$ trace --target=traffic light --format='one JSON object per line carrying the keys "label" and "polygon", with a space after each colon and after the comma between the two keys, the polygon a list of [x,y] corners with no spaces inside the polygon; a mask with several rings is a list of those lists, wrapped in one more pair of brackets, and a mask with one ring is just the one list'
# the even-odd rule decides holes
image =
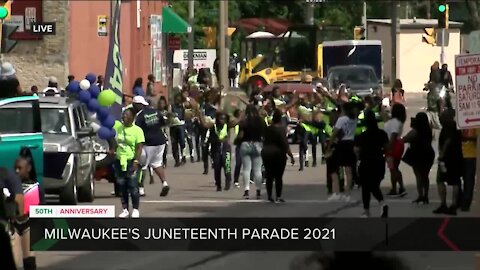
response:
{"label": "traffic light", "polygon": [[10,38],[13,33],[15,33],[18,28],[18,26],[3,24],[2,27],[2,32],[1,49],[1,53],[8,53],[16,46],[17,42],[16,40],[11,40]]}
{"label": "traffic light", "polygon": [[216,46],[216,42],[217,38],[216,33],[216,27],[203,27],[203,29],[205,36],[205,44],[207,48],[215,48]]}
{"label": "traffic light", "polygon": [[10,20],[11,16],[11,5],[12,1],[10,0],[6,1],[4,0],[0,0],[0,20],[4,21],[9,20]]}
{"label": "traffic light", "polygon": [[440,4],[438,7],[438,28],[443,29],[448,29],[449,15],[449,6],[444,0],[444,3]]}
{"label": "traffic light", "polygon": [[367,39],[365,37],[365,31],[366,29],[362,26],[356,26],[354,29],[354,40],[363,40]]}
{"label": "traffic light", "polygon": [[436,36],[435,29],[433,28],[424,28],[425,35],[424,33],[422,36],[422,40],[423,42],[431,45],[434,46],[436,45]]}

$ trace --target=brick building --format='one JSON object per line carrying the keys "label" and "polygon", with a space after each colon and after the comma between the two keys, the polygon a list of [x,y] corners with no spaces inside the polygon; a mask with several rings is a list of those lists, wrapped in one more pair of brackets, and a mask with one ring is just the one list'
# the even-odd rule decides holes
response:
{"label": "brick building", "polygon": [[[24,89],[29,89],[32,85],[36,85],[41,89],[47,85],[49,75],[58,78],[60,86],[66,86],[68,74],[74,74],[78,80],[84,77],[86,73],[91,72],[104,75],[109,48],[110,28],[110,20],[112,16],[112,1],[80,1],[34,0],[15,1],[12,5],[12,20],[8,23],[20,26],[19,30],[14,35],[13,39],[19,40],[17,46],[9,53],[4,55],[4,60],[13,63]],[[123,64],[123,92],[129,92],[136,77],[143,77],[145,82],[149,73],[161,74],[159,51],[163,51],[162,44],[155,40],[160,37],[161,27],[159,22],[163,7],[167,5],[166,1],[131,1],[122,1],[120,23],[120,47]],[[56,35],[39,37],[33,35],[28,29],[28,21],[33,16],[37,22],[56,22]],[[164,90],[165,75],[158,76],[156,88],[160,91]],[[106,17],[107,23],[106,31],[100,26]]]}

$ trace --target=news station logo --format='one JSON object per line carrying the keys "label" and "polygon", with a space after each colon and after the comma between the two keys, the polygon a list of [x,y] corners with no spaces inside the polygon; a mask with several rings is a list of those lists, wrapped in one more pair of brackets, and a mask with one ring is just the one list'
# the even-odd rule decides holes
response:
{"label": "news station logo", "polygon": [[54,22],[33,22],[31,26],[31,32],[35,34],[44,35],[55,35],[56,33],[56,23]]}

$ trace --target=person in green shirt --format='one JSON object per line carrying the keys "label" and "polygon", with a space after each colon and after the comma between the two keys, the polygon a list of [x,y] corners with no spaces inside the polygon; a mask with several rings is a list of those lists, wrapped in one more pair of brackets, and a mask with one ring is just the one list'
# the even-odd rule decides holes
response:
{"label": "person in green shirt", "polygon": [[116,121],[114,128],[116,135],[115,151],[116,159],[114,164],[117,178],[117,182],[120,189],[123,212],[118,216],[121,218],[127,218],[129,215],[129,194],[131,195],[133,211],[131,217],[134,218],[139,218],[139,203],[140,199],[138,178],[137,180],[136,174],[139,169],[139,160],[141,156],[143,144],[145,141],[143,130],[134,124],[135,116],[135,112],[133,108],[129,108],[124,111],[122,115],[122,122]]}

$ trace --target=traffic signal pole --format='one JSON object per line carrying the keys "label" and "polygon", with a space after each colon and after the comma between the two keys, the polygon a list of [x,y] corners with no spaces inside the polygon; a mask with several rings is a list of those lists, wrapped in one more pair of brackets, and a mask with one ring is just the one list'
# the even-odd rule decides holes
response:
{"label": "traffic signal pole", "polygon": [[398,17],[398,2],[396,1],[392,1],[391,4],[391,38],[392,42],[391,44],[392,48],[391,69],[391,80],[390,80],[392,84],[397,78],[397,35],[400,30],[399,28],[400,28]]}
{"label": "traffic signal pole", "polygon": [[367,4],[365,0],[363,2],[363,10],[362,23],[365,30],[364,34],[365,38],[366,41],[368,39],[367,22]]}
{"label": "traffic signal pole", "polygon": [[441,47],[440,60],[441,64],[444,64],[445,62],[445,30],[446,32],[445,28],[442,28],[441,31],[441,39],[442,39],[441,43]]}

